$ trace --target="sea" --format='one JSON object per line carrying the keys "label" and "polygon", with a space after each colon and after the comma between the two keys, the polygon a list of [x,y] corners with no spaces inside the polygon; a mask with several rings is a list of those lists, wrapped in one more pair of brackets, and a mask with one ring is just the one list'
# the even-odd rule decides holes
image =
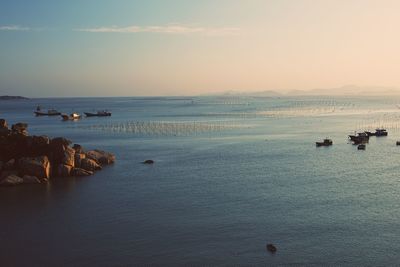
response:
{"label": "sea", "polygon": [[[27,185],[0,188],[0,266],[394,266],[400,264],[400,147],[395,144],[400,138],[400,96],[329,96],[259,97],[226,95],[221,96],[171,97],[57,98],[0,101],[0,118],[6,119],[9,125],[19,122],[28,123],[30,135],[63,136],[86,148],[110,151],[116,155],[116,162],[90,177],[68,178],[54,178],[46,185]],[[33,112],[39,104],[44,109],[54,108],[65,113],[82,113],[106,109],[112,112],[112,117],[92,117],[74,121],[62,121],[60,117],[35,117]],[[382,127],[388,130],[388,137],[372,137],[363,152],[349,142],[348,135],[358,131],[374,130]],[[326,138],[334,140],[332,147],[316,147],[315,142]],[[265,249],[270,242],[278,248],[275,254]],[[152,165],[141,164],[147,158],[155,161]]]}

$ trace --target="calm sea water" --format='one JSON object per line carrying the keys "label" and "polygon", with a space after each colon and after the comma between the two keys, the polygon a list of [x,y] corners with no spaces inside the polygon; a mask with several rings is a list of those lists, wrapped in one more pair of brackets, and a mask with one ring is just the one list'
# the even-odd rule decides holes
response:
{"label": "calm sea water", "polygon": [[[65,136],[89,149],[98,148],[114,152],[118,162],[93,176],[84,178],[54,179],[49,185],[30,185],[0,189],[0,257],[2,266],[118,266],[143,265],[166,266],[278,266],[321,266],[325,265],[378,266],[400,264],[400,148],[394,144],[400,138],[400,98],[386,97],[347,98],[341,97],[258,98],[226,96],[221,97],[167,98],[86,98],[36,99],[25,101],[4,101],[0,103],[0,116],[11,123],[28,122],[30,134],[45,134],[52,137]],[[33,111],[37,105],[69,113],[108,108],[114,114],[109,118],[85,118],[76,122],[63,122],[57,117],[33,117]],[[380,126],[387,127],[389,137],[372,138],[365,151],[359,151],[347,141],[347,135],[357,130],[373,129]],[[315,148],[315,142],[325,137],[333,138],[334,146],[327,148]],[[274,243],[279,251],[273,255],[265,250],[266,243]],[[156,163],[151,166],[140,164],[145,159],[153,159]]]}

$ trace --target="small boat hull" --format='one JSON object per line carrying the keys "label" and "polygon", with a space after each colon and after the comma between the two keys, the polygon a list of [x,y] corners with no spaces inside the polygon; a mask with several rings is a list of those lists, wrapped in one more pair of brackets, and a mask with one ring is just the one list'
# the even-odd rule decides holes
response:
{"label": "small boat hull", "polygon": [[34,114],[35,112],[36,116],[56,116],[61,115],[61,112],[50,112],[52,113],[45,112],[35,111]]}
{"label": "small boat hull", "polygon": [[88,117],[102,117],[111,116],[111,112],[101,112],[93,113],[85,112],[84,114]]}

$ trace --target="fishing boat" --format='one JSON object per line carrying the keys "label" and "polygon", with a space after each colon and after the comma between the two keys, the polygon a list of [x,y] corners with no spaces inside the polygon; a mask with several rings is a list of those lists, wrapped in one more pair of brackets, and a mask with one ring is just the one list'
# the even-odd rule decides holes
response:
{"label": "fishing boat", "polygon": [[77,120],[81,118],[81,115],[76,113],[71,113],[70,115],[64,114],[61,115],[61,116],[64,121],[71,120]]}
{"label": "fishing boat", "polygon": [[52,116],[61,115],[61,112],[58,111],[54,109],[50,109],[45,112],[41,111],[41,109],[37,109],[37,110],[33,112],[37,115],[35,116]]}
{"label": "fishing boat", "polygon": [[385,130],[387,129],[379,128],[377,130],[376,128],[375,136],[379,137],[382,136],[387,136],[388,134],[389,133]]}
{"label": "fishing boat", "polygon": [[366,149],[366,145],[365,144],[362,144],[358,145],[357,149],[360,150],[365,150]]}
{"label": "fishing boat", "polygon": [[365,132],[361,132],[363,133],[358,133],[354,135],[350,135],[348,136],[351,141],[355,143],[354,144],[368,143],[369,141],[369,135]]}
{"label": "fishing boat", "polygon": [[316,145],[317,147],[322,146],[331,146],[333,143],[331,139],[325,138],[327,139],[325,139],[321,142],[316,142]]}
{"label": "fishing boat", "polygon": [[111,116],[111,112],[104,110],[100,111],[95,112],[97,113],[84,112],[84,114],[88,117],[96,117],[94,116],[100,117]]}

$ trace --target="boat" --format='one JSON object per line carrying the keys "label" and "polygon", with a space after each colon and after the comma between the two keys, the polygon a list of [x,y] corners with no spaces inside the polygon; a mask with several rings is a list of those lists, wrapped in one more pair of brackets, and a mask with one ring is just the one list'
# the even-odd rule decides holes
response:
{"label": "boat", "polygon": [[65,121],[70,120],[77,120],[81,118],[81,115],[76,113],[71,113],[70,115],[64,114],[61,115],[63,120]]}
{"label": "boat", "polygon": [[363,133],[358,133],[354,135],[350,135],[348,136],[351,141],[355,143],[353,144],[357,144],[368,143],[369,141],[369,135],[365,132],[361,132]]}
{"label": "boat", "polygon": [[325,138],[327,139],[325,139],[321,142],[316,142],[316,145],[317,147],[322,146],[331,146],[333,143],[331,139]]}
{"label": "boat", "polygon": [[98,117],[111,116],[111,112],[104,110],[100,111],[95,112],[97,113],[84,112],[84,114],[88,117],[93,117],[97,116]]}
{"label": "boat", "polygon": [[385,130],[387,129],[379,128],[377,130],[376,128],[375,135],[376,136],[378,137],[383,136],[387,136],[388,134],[389,133]]}
{"label": "boat", "polygon": [[400,146],[400,141],[396,141],[396,146]]}
{"label": "boat", "polygon": [[58,111],[54,109],[50,109],[46,112],[41,111],[41,109],[37,109],[37,110],[33,112],[37,115],[35,116],[52,116],[61,115],[61,112]]}
{"label": "boat", "polygon": [[366,145],[365,144],[362,144],[358,145],[357,149],[360,150],[365,150],[366,149]]}

